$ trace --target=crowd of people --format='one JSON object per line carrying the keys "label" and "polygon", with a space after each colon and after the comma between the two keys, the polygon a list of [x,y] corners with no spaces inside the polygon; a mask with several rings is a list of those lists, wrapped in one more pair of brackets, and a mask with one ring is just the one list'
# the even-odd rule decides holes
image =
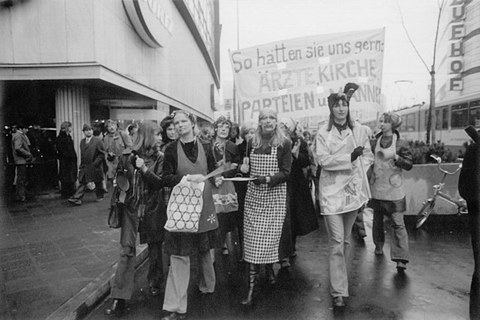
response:
{"label": "crowd of people", "polygon": [[[385,241],[384,216],[391,220],[391,260],[396,263],[397,273],[405,272],[409,259],[408,238],[403,215],[406,209],[403,171],[412,169],[412,154],[408,144],[401,140],[398,130],[402,119],[393,112],[385,113],[379,119],[378,134],[373,137],[370,129],[350,117],[350,99],[359,86],[349,82],[343,92],[331,94],[327,99],[331,117],[313,134],[305,130],[292,118],[280,118],[273,108],[259,111],[258,122],[239,125],[222,116],[215,120],[211,130],[199,130],[195,116],[184,110],[177,110],[160,122],[144,121],[120,131],[116,121],[107,120],[105,135],[87,123],[82,128],[84,136],[80,144],[80,165],[77,171],[77,157],[71,136],[72,126],[70,122],[63,122],[56,142],[62,196],[73,205],[81,205],[86,190],[95,190],[96,200],[102,201],[107,190],[112,189],[111,203],[120,204],[120,256],[111,291],[111,306],[104,311],[108,315],[122,316],[133,293],[137,237],[148,245],[149,267],[147,276],[151,294],[156,297],[164,288],[163,319],[183,319],[187,316],[191,258],[197,258],[199,267],[198,288],[201,295],[215,293],[216,277],[214,266],[216,249],[228,255],[227,234],[234,234],[238,239],[238,262],[246,264],[248,288],[241,303],[245,307],[254,305],[259,289],[259,277],[263,269],[268,285],[275,285],[277,278],[273,264],[279,263],[281,270],[289,270],[291,261],[296,255],[296,239],[319,229],[319,214],[323,219],[328,234],[330,291],[334,308],[343,308],[349,295],[347,268],[352,230],[356,230],[359,239],[365,236],[362,214],[367,205],[373,210],[372,234],[375,245],[375,255],[382,255]],[[33,157],[23,128],[19,128],[11,141],[16,159],[18,196],[22,197],[23,166]],[[166,226],[174,215],[192,220],[197,211],[198,227],[193,233],[182,229],[166,231]],[[202,192],[187,201],[187,197],[171,196],[177,186],[187,184],[201,187]],[[168,265],[168,271],[164,272],[163,264]],[[168,255],[168,261],[161,260]]]}

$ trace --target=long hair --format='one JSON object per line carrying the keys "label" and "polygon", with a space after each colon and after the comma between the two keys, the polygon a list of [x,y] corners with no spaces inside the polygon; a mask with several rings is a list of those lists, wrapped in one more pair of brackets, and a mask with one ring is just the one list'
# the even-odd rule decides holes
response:
{"label": "long hair", "polygon": [[[265,145],[273,147],[283,146],[284,143],[287,138],[284,133],[282,129],[278,126],[278,117],[276,112],[272,109],[261,109],[259,116],[259,122],[255,131],[255,135],[252,140],[252,146],[255,148],[260,148],[265,146]],[[265,139],[265,134],[264,134],[260,124],[260,119],[264,116],[269,115],[267,114],[274,115],[277,122],[275,129],[271,138],[267,142]]]}
{"label": "long hair", "polygon": [[156,136],[161,129],[158,124],[152,121],[145,121],[139,124],[139,128],[137,134],[137,138],[134,143],[133,150],[137,151],[139,154],[150,157],[156,154],[158,151]]}
{"label": "long hair", "polygon": [[[348,110],[346,120],[347,126],[351,129],[353,129],[354,125],[354,124],[351,118],[350,111],[350,104],[348,100],[343,96],[339,95],[341,96],[336,97],[330,109],[329,121],[327,129],[328,132],[332,129],[334,121],[334,117],[332,109],[340,103],[342,103],[339,101],[344,101],[347,105],[348,106]],[[333,94],[329,96],[333,96],[335,94]]]}

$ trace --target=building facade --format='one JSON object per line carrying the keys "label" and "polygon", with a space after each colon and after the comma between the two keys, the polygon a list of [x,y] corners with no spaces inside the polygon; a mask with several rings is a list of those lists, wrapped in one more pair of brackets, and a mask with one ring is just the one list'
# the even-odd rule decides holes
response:
{"label": "building facade", "polygon": [[159,121],[174,109],[185,109],[195,114],[202,121],[211,121],[218,102],[220,85],[219,72],[219,40],[220,34],[218,0],[9,0],[0,2],[0,80],[4,80],[3,91],[3,111],[5,124],[14,124],[20,121],[58,129],[63,121],[73,122],[74,142],[77,149],[82,135],[81,129],[84,123],[91,123],[111,118],[123,122],[149,120]]}

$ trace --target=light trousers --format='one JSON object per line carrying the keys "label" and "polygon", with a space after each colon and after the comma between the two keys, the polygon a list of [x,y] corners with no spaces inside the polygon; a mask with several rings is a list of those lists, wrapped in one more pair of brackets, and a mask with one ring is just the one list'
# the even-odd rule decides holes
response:
{"label": "light trousers", "polygon": [[[184,256],[170,255],[170,265],[167,280],[164,299],[163,310],[171,312],[186,313],[187,309],[188,287],[190,279],[190,256]],[[212,257],[210,251],[199,252],[199,291],[207,293],[214,293],[216,280]]]}
{"label": "light trousers", "polygon": [[348,287],[347,262],[350,245],[350,238],[353,225],[357,216],[358,210],[355,210],[347,213],[328,215],[324,215],[329,242],[329,266],[330,288],[331,295],[334,297],[340,296],[345,297],[349,296]]}

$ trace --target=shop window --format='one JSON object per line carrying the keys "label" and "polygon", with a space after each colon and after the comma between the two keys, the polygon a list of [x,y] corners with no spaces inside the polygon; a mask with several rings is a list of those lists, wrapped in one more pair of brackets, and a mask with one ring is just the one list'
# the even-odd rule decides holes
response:
{"label": "shop window", "polygon": [[479,126],[480,128],[480,100],[475,100],[477,101],[473,101],[470,103],[469,114],[469,125],[472,125],[478,128]]}
{"label": "shop window", "polygon": [[468,104],[466,103],[462,103],[464,104],[452,105],[451,118],[451,128],[464,128],[466,123],[468,123]]}

